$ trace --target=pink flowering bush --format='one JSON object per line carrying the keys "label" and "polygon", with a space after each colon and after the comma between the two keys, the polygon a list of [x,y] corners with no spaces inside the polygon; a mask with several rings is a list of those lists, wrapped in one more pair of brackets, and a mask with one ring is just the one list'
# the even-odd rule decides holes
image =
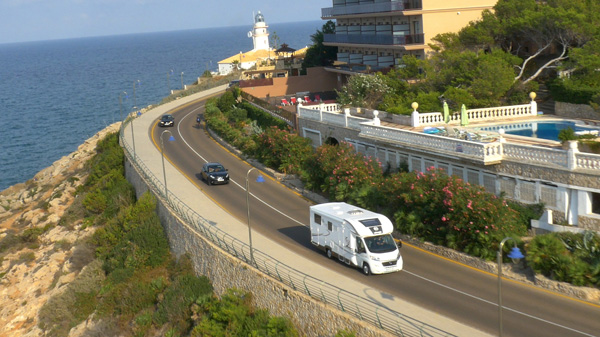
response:
{"label": "pink flowering bush", "polygon": [[424,173],[418,172],[392,174],[382,185],[381,193],[388,198],[384,211],[393,217],[395,224],[400,232],[416,236],[431,242],[468,253],[468,254],[490,260],[494,258],[498,243],[505,237],[511,235],[518,237],[526,234],[528,228],[520,220],[516,211],[510,207],[505,200],[485,191],[482,187],[471,185],[456,177],[447,175],[443,170],[431,168]]}
{"label": "pink flowering bush", "polygon": [[324,145],[318,148],[314,156],[306,163],[302,177],[305,183],[307,188],[320,191],[328,195],[330,199],[337,201],[345,201],[352,202],[356,200],[362,189],[372,186],[378,185],[382,179],[382,173],[381,164],[375,159],[366,157],[362,154],[356,152],[352,145],[342,141],[339,145]]}
{"label": "pink flowering bush", "polygon": [[269,167],[284,173],[300,173],[302,165],[314,153],[309,139],[301,137],[298,134],[292,133],[286,130],[282,130],[274,126],[267,129],[254,137],[255,147],[251,152],[254,157]]}

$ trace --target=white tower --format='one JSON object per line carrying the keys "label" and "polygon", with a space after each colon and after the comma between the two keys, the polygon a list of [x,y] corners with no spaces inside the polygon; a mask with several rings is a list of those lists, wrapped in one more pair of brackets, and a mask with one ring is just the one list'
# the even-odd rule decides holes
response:
{"label": "white tower", "polygon": [[248,37],[253,38],[253,43],[254,47],[253,51],[258,50],[269,50],[270,48],[268,39],[269,35],[268,30],[267,31],[268,26],[265,22],[264,17],[259,10],[254,19],[254,26],[253,30],[248,32]]}

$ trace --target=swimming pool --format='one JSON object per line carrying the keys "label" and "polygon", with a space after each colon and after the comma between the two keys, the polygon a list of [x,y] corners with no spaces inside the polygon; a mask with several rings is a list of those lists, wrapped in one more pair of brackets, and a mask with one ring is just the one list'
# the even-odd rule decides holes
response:
{"label": "swimming pool", "polygon": [[558,141],[558,135],[561,130],[571,127],[576,133],[599,132],[600,128],[587,127],[572,121],[535,121],[533,122],[523,122],[480,127],[480,130],[487,131],[498,132],[499,129],[504,129],[506,134],[545,139],[549,140]]}

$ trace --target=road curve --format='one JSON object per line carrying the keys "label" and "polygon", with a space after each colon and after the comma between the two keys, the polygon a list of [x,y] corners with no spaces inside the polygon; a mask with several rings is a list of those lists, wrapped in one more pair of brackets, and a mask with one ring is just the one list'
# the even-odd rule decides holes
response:
{"label": "road curve", "polygon": [[[250,175],[250,223],[253,230],[302,256],[324,265],[339,274],[365,284],[387,296],[401,299],[490,334],[497,334],[499,329],[497,300],[498,294],[497,276],[457,263],[406,244],[401,249],[404,261],[404,270],[398,273],[366,277],[358,270],[328,259],[311,245],[308,227],[308,208],[312,203],[272,179],[260,184],[253,181],[259,172],[253,171]],[[196,116],[203,113],[204,101],[199,101],[170,111],[176,118],[176,126],[167,130],[178,140],[174,142],[166,141],[165,130],[154,125],[147,132],[159,150],[163,133],[165,158],[193,183],[196,187],[228,212],[244,223],[248,222],[245,189],[246,175],[251,166],[221,146],[209,136],[203,126],[196,126]],[[600,306],[561,295],[514,281],[504,280],[502,285],[503,303],[503,336],[597,336],[600,332]],[[199,179],[200,168],[206,161],[218,161],[229,169],[231,180],[230,185],[210,186]],[[334,285],[335,280],[327,280]]]}

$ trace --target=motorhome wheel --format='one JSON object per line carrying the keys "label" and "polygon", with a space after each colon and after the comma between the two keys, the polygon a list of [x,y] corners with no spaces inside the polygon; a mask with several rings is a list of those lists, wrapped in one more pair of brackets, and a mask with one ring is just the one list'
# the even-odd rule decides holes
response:
{"label": "motorhome wheel", "polygon": [[326,251],[326,256],[331,259],[332,257],[332,253],[331,249],[327,248]]}
{"label": "motorhome wheel", "polygon": [[370,276],[370,268],[368,264],[366,263],[364,263],[362,269],[363,273],[368,276],[369,274]]}

